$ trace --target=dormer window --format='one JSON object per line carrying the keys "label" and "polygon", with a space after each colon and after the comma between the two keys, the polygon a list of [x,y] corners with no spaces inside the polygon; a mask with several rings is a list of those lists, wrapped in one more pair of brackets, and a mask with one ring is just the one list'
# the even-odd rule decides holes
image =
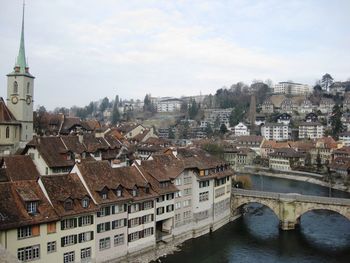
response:
{"label": "dormer window", "polygon": [[133,197],[137,196],[137,187],[134,187],[132,191],[132,196],[135,196]]}
{"label": "dormer window", "polygon": [[101,196],[103,200],[107,199],[107,193],[102,193]]}
{"label": "dormer window", "polygon": [[26,205],[26,209],[29,214],[37,214],[38,212],[37,207],[38,209],[38,202],[34,201],[36,202],[27,202]]}
{"label": "dormer window", "polygon": [[67,199],[64,203],[64,209],[67,210],[72,210],[73,208],[73,200],[71,199]]}
{"label": "dormer window", "polygon": [[122,197],[122,189],[120,188],[119,187],[116,191],[117,198],[118,197]]}
{"label": "dormer window", "polygon": [[82,199],[82,207],[84,208],[88,208],[89,204],[90,201],[88,197],[86,197]]}

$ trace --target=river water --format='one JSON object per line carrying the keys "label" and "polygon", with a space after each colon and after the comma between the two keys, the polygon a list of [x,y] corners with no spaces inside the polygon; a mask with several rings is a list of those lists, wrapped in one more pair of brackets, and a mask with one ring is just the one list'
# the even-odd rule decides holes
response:
{"label": "river water", "polygon": [[[188,262],[195,263],[230,262],[245,263],[264,262],[271,263],[284,262],[288,263],[325,262],[329,263],[342,262],[350,263],[350,221],[338,214],[326,210],[310,211],[302,216],[300,228],[290,231],[279,231],[277,216],[268,208],[258,204],[251,204],[247,206],[249,212],[237,220],[226,225],[213,233],[205,235],[196,239],[189,240],[182,244],[180,251],[158,260],[165,263],[183,263]],[[259,190],[281,192],[289,192],[312,195],[329,196],[329,189],[324,187],[303,182],[269,177],[263,177],[255,175],[251,176],[253,189]],[[339,191],[332,190],[332,196],[337,197],[350,198],[350,194]]]}

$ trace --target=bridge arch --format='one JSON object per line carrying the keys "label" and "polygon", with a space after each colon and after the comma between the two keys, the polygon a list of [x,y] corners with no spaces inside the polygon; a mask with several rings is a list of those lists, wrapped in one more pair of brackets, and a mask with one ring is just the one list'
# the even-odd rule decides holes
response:
{"label": "bridge arch", "polygon": [[338,206],[329,206],[329,207],[322,205],[314,205],[312,206],[307,206],[300,210],[296,215],[296,219],[300,222],[300,218],[305,214],[311,211],[323,210],[335,212],[336,213],[342,215],[342,216],[350,221],[350,208],[344,209],[344,207]]}
{"label": "bridge arch", "polygon": [[279,204],[277,201],[260,199],[261,198],[254,198],[248,197],[250,198],[239,196],[240,197],[236,196],[238,197],[233,198],[231,205],[231,211],[235,211],[241,207],[245,205],[255,203],[263,205],[269,208],[276,216],[279,220],[281,220],[279,214],[280,216],[279,210],[280,212]]}

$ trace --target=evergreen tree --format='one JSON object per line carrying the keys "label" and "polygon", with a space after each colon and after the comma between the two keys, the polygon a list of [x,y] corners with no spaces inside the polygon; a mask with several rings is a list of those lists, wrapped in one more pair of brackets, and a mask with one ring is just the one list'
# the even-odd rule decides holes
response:
{"label": "evergreen tree", "polygon": [[207,135],[207,137],[211,137],[213,134],[213,130],[210,124],[211,123],[208,123],[206,128],[205,131]]}
{"label": "evergreen tree", "polygon": [[228,130],[225,124],[223,122],[220,127],[220,132],[221,134],[225,134]]}
{"label": "evergreen tree", "polygon": [[169,127],[168,134],[168,138],[171,139],[175,139],[175,135],[173,131],[173,128],[171,127]]}
{"label": "evergreen tree", "polygon": [[335,139],[338,139],[339,132],[340,133],[344,131],[344,128],[341,119],[342,114],[341,109],[339,106],[340,105],[335,105],[333,108],[331,119],[332,135]]}
{"label": "evergreen tree", "polygon": [[112,124],[115,125],[120,121],[121,116],[118,108],[119,102],[119,100],[118,95],[117,95],[114,102],[112,116]]}
{"label": "evergreen tree", "polygon": [[214,129],[219,129],[220,127],[220,121],[219,117],[216,117],[214,124]]}
{"label": "evergreen tree", "polygon": [[106,96],[105,98],[103,98],[101,103],[99,109],[101,112],[102,113],[108,108],[109,104],[109,100]]}

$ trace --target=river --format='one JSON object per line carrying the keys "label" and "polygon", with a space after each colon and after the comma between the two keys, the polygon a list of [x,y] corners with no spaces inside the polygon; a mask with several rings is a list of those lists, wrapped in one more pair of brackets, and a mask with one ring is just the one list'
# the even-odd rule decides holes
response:
{"label": "river", "polygon": [[[308,212],[301,217],[301,226],[294,231],[279,231],[277,216],[268,208],[258,204],[249,204],[248,213],[211,234],[208,234],[196,239],[189,240],[182,244],[180,251],[158,260],[165,263],[209,263],[220,262],[250,263],[261,262],[274,263],[281,262],[286,263],[323,262],[328,263],[343,262],[350,263],[350,221],[336,213],[322,210]],[[312,195],[329,196],[329,189],[324,187],[304,182],[268,177],[263,177],[256,175],[252,175],[252,188],[258,190],[281,192],[289,192]],[[332,196],[337,197],[350,198],[350,194],[339,191],[332,190]]]}

